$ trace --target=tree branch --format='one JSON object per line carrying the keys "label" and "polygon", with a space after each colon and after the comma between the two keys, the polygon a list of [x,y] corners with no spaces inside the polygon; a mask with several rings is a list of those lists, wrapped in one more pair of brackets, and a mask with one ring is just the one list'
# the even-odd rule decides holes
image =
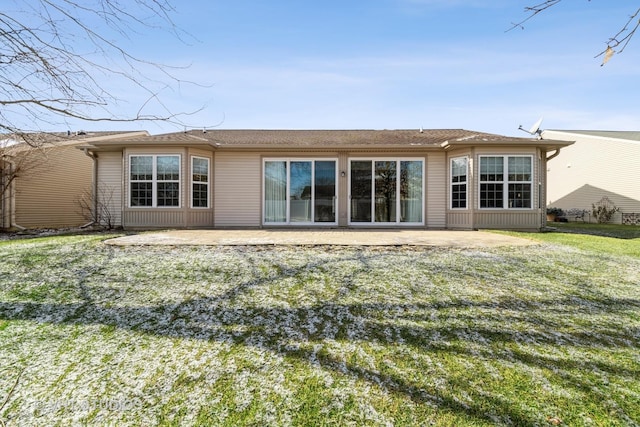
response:
{"label": "tree branch", "polygon": [[547,0],[543,2],[533,6],[529,6],[524,8],[525,12],[527,12],[530,14],[524,19],[516,23],[512,23],[512,27],[506,30],[505,33],[517,28],[525,29],[523,24],[531,19],[535,16],[549,8],[556,5],[563,0]]}
{"label": "tree branch", "polygon": [[[638,8],[635,13],[631,15],[625,25],[612,37],[608,40],[606,48],[596,55],[594,59],[604,55],[603,61],[601,65],[605,65],[615,53],[622,53],[633,37],[640,26],[640,19],[637,18],[640,16],[640,8]],[[524,23],[528,21],[540,13],[560,3],[563,0],[547,0],[536,5],[525,7],[524,11],[530,14],[521,21],[511,24],[513,25],[504,32],[508,32],[516,28],[524,29]],[[616,50],[619,46],[620,50]]]}
{"label": "tree branch", "polygon": [[[179,117],[195,112],[173,112],[161,101],[160,94],[172,86],[179,86],[186,83],[201,86],[196,83],[182,80],[175,75],[176,71],[186,68],[157,63],[135,56],[116,40],[131,40],[131,34],[141,34],[143,29],[165,29],[180,39],[184,33],[176,27],[170,16],[175,10],[167,0],[98,0],[88,3],[77,0],[20,0],[15,3],[23,5],[17,10],[3,10],[0,14],[0,105],[4,106],[0,114],[0,129],[11,130],[17,133],[23,131],[26,123],[52,123],[56,117],[91,121],[107,121],[130,122],[143,120],[180,122]],[[120,81],[147,94],[135,113],[124,117],[119,106],[124,100],[106,87],[104,82],[112,83]],[[166,114],[144,113],[155,107],[160,107]]]}

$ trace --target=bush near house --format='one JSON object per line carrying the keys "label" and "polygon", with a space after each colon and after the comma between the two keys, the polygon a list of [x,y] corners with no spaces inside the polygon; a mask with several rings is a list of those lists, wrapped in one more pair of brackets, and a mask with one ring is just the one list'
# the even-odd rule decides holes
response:
{"label": "bush near house", "polygon": [[600,224],[604,224],[610,222],[614,214],[620,210],[609,198],[605,196],[601,200],[596,203],[592,204],[592,214],[596,220]]}

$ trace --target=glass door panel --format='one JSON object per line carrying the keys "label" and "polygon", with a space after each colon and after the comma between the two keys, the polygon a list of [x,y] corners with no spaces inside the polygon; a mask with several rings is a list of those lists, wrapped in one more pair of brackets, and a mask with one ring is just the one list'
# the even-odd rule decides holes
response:
{"label": "glass door panel", "polygon": [[308,161],[290,161],[290,222],[311,222],[312,176],[312,162]]}
{"label": "glass door panel", "polygon": [[375,161],[375,222],[396,222],[397,210],[396,202],[397,184],[397,161]]}
{"label": "glass door panel", "polygon": [[286,208],[287,171],[287,164],[283,161],[266,161],[265,164],[265,223],[283,223],[287,221]]}
{"label": "glass door panel", "polygon": [[351,164],[351,215],[351,222],[371,222],[372,218],[372,161],[352,161]]}
{"label": "glass door panel", "polygon": [[336,206],[335,207],[336,195],[336,161],[316,161],[314,173],[314,222],[335,222]]}
{"label": "glass door panel", "polygon": [[422,161],[401,161],[400,164],[400,200],[401,222],[422,223],[423,190]]}

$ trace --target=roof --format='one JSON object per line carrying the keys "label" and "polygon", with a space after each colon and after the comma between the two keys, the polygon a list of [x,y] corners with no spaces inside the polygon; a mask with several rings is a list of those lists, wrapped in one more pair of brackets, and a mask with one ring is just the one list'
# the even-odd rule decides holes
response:
{"label": "roof", "polygon": [[611,139],[618,139],[631,141],[640,142],[640,131],[617,131],[595,130],[556,130],[548,129],[549,132],[554,132],[595,137]]}
{"label": "roof", "polygon": [[[545,141],[529,138],[518,138],[461,129],[364,130],[227,130],[214,129],[172,133],[148,136],[141,136],[124,140],[101,141],[90,145],[101,147],[124,145],[207,145],[214,148],[331,148],[342,147],[365,148],[447,148],[454,145],[509,144],[545,146],[553,145],[553,141]],[[556,141],[556,145],[565,146],[566,142]]]}
{"label": "roof", "polygon": [[79,143],[90,143],[103,140],[109,140],[127,138],[131,138],[150,135],[145,131],[107,131],[85,132],[80,132],[57,132],[27,133],[19,135],[13,134],[8,134],[0,135],[0,148],[8,147],[12,146],[28,148],[41,146],[45,144],[49,144],[57,146],[78,144]]}

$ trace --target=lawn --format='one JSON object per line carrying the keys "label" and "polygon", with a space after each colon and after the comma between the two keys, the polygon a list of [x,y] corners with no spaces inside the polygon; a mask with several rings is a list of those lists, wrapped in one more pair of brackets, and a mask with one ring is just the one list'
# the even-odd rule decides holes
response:
{"label": "lawn", "polygon": [[622,238],[562,233],[520,234],[541,241],[535,246],[487,249],[323,247],[114,247],[102,243],[105,236],[68,236],[1,242],[0,250],[0,426],[81,425],[399,425],[566,425],[623,426],[640,424],[640,241],[632,236]]}

